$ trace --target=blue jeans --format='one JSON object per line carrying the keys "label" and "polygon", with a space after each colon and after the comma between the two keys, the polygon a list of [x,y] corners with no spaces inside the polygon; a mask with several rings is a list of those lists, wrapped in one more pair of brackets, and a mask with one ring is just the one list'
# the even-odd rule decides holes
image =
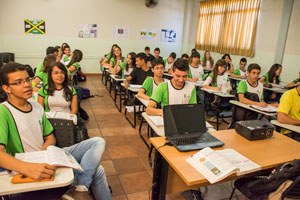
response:
{"label": "blue jeans", "polygon": [[100,164],[101,158],[105,149],[105,142],[103,138],[98,137],[94,137],[87,140],[85,140],[77,144],[73,145],[69,147],[65,147],[64,150],[70,153],[78,161],[85,172],[75,171],[75,178],[73,184],[74,186],[79,185],[85,185],[86,187],[91,189],[96,200],[108,200],[112,199],[109,188],[108,186],[104,169]]}

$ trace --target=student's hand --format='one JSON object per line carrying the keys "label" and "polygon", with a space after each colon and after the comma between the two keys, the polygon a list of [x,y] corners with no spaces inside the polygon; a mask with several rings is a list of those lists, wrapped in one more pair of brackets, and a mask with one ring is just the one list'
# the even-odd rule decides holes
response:
{"label": "student's hand", "polygon": [[216,88],[217,91],[221,91],[221,86],[219,86],[217,87]]}
{"label": "student's hand", "polygon": [[296,87],[300,85],[300,82],[297,82],[295,85]]}
{"label": "student's hand", "polygon": [[48,164],[42,163],[26,163],[25,169],[21,171],[21,173],[27,175],[27,176],[37,180],[46,178],[50,178],[55,175],[56,167]]}
{"label": "student's hand", "polygon": [[264,102],[259,102],[258,101],[257,106],[263,107],[266,107],[268,105]]}
{"label": "student's hand", "polygon": [[129,86],[129,82],[125,80],[124,83],[124,87],[127,89]]}

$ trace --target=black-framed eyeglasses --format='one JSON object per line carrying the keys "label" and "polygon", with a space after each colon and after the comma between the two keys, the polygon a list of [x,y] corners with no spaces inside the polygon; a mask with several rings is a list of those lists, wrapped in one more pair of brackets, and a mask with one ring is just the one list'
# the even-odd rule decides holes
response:
{"label": "black-framed eyeglasses", "polygon": [[24,86],[25,82],[27,83],[31,83],[33,80],[33,78],[29,77],[24,80],[17,80],[12,83],[8,83],[8,85],[21,86],[21,85]]}

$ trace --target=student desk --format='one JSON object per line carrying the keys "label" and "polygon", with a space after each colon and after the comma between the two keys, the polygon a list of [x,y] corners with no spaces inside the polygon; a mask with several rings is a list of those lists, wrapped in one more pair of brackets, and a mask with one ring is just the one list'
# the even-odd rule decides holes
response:
{"label": "student desk", "polygon": [[281,123],[276,120],[271,120],[271,122],[273,125],[281,127],[292,131],[298,133],[300,133],[300,126],[288,124]]}
{"label": "student desk", "polygon": [[[212,94],[219,97],[223,99],[233,99],[236,97],[233,95],[228,93],[224,94],[220,91],[213,90],[204,88],[201,88],[201,90],[209,94]],[[217,118],[217,123],[216,121],[217,126],[217,130],[219,130],[219,121],[220,115],[222,111],[219,106],[216,110],[217,114],[216,116]],[[229,123],[225,121],[223,116],[222,118],[224,122]],[[225,117],[229,117],[230,116],[225,116]]]}
{"label": "student desk", "polygon": [[[121,91],[121,86],[120,84],[127,79],[122,78],[117,78],[117,75],[110,75],[111,81],[109,89],[109,92],[113,99],[116,106],[120,113],[121,111],[119,107],[118,107],[116,103],[118,93],[120,96],[121,99],[121,95],[122,89]],[[114,91],[114,96],[111,95],[111,90],[113,89]]]}
{"label": "student desk", "polygon": [[[151,143],[155,148],[155,165],[154,163],[152,198],[154,200],[164,200],[166,194],[182,191],[193,188],[198,188],[204,186],[210,185],[207,179],[206,179],[188,163],[184,160],[198,151],[182,152],[177,151],[175,147],[169,146],[163,146],[165,143],[165,137],[154,137],[149,139]],[[239,135],[232,129],[229,130],[217,131],[211,133],[216,137],[225,143],[225,145],[215,149],[232,148],[248,158],[262,167],[262,169],[267,169],[275,167],[282,163],[289,162],[295,159],[300,159],[300,143],[276,132],[275,131],[273,137],[265,140],[250,141]],[[232,175],[223,180],[224,181],[240,178],[236,175]]]}
{"label": "student desk", "polygon": [[13,178],[9,175],[0,175],[0,181],[1,185],[0,190],[0,196],[19,193],[33,191],[47,189],[56,188],[65,186],[70,185],[73,181],[74,177],[72,168],[57,168],[54,181],[37,182],[29,183],[15,184],[11,183],[11,178]]}
{"label": "student desk", "polygon": [[264,90],[273,91],[271,92],[279,93],[283,94],[284,92],[288,91],[288,89],[277,87],[267,88],[269,87],[264,87]]}
{"label": "student desk", "polygon": [[234,100],[230,100],[229,102],[234,105],[237,106],[253,111],[254,111],[261,114],[268,116],[275,116],[278,115],[274,112],[266,112],[256,109],[252,108],[250,105],[242,103],[238,101]]}

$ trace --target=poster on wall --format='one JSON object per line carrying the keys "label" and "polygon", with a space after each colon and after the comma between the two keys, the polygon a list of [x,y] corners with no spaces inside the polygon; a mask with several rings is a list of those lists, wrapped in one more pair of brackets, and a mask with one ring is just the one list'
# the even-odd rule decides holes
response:
{"label": "poster on wall", "polygon": [[142,40],[156,40],[157,38],[157,31],[153,29],[142,29],[139,33],[139,38]]}
{"label": "poster on wall", "polygon": [[175,42],[176,38],[176,31],[174,30],[165,29],[161,29],[160,41],[163,42]]}
{"label": "poster on wall", "polygon": [[97,38],[97,24],[80,24],[79,27],[78,37],[81,38]]}
{"label": "poster on wall", "polygon": [[128,27],[120,26],[113,26],[112,33],[114,39],[128,39],[129,37],[129,29]]}
{"label": "poster on wall", "polygon": [[45,20],[36,20],[38,19],[33,20],[25,19],[24,22],[25,34],[45,34],[46,32],[45,24]]}

